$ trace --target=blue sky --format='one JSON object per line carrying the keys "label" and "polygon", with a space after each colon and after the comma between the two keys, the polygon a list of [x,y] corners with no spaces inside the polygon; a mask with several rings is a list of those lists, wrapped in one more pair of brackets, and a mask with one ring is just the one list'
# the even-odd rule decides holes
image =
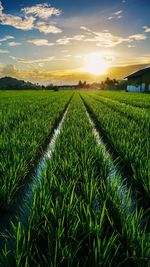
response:
{"label": "blue sky", "polygon": [[150,1],[146,0],[92,0],[74,1],[64,0],[42,1],[34,0],[14,1],[2,0],[0,3],[0,76],[9,75],[27,80],[38,81],[42,83],[55,82],[53,83],[73,82],[81,78],[85,78],[91,80],[100,80],[104,74],[109,74],[111,68],[120,66],[150,64],[150,22],[149,17]]}

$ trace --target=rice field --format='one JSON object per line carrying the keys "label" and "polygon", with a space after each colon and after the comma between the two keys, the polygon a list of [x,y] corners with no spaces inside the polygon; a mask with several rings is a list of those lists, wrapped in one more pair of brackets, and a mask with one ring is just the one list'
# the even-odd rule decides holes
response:
{"label": "rice field", "polygon": [[119,92],[85,91],[43,92],[0,92],[0,199],[0,210],[2,222],[0,228],[0,267],[28,267],[33,266],[46,267],[88,266],[127,267],[133,266],[140,267],[148,267],[150,263],[150,229],[149,225],[150,177],[150,95],[144,94]]}

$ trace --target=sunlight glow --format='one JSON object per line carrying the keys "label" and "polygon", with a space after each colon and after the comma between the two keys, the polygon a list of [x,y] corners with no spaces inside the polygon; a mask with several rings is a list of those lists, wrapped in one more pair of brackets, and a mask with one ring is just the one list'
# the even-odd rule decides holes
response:
{"label": "sunlight glow", "polygon": [[108,63],[106,59],[101,55],[97,53],[87,54],[85,61],[87,62],[85,62],[85,66],[84,70],[89,73],[91,74],[98,75],[106,74],[107,72],[108,67]]}

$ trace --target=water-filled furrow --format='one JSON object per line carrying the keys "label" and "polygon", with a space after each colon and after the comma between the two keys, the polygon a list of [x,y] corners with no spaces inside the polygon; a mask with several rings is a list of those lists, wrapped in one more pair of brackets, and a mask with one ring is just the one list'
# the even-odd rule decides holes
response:
{"label": "water-filled furrow", "polygon": [[[55,145],[57,141],[57,139],[61,131],[63,123],[67,114],[69,108],[70,102],[69,102],[63,114],[56,127],[53,131],[52,136],[46,149],[39,161],[39,162],[35,167],[33,171],[33,173],[29,183],[26,184],[22,189],[16,203],[15,204],[11,211],[10,211],[6,213],[1,216],[0,229],[1,234],[3,232],[7,232],[8,234],[12,231],[11,222],[15,220],[18,218],[17,220],[22,221],[22,223],[26,224],[26,222],[30,213],[30,208],[32,204],[34,193],[40,182],[42,178],[42,173],[43,169],[45,169],[47,162],[47,160],[51,158],[55,149]],[[1,238],[1,242],[0,243],[3,248],[5,238]]]}

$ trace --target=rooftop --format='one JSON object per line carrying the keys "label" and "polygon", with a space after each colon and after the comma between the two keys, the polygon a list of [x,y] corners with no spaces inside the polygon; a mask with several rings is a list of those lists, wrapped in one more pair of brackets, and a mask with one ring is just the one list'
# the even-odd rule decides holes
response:
{"label": "rooftop", "polygon": [[146,68],[139,70],[125,77],[126,78],[131,78],[134,77],[132,78],[141,76],[146,73],[150,73],[150,67],[146,67]]}

